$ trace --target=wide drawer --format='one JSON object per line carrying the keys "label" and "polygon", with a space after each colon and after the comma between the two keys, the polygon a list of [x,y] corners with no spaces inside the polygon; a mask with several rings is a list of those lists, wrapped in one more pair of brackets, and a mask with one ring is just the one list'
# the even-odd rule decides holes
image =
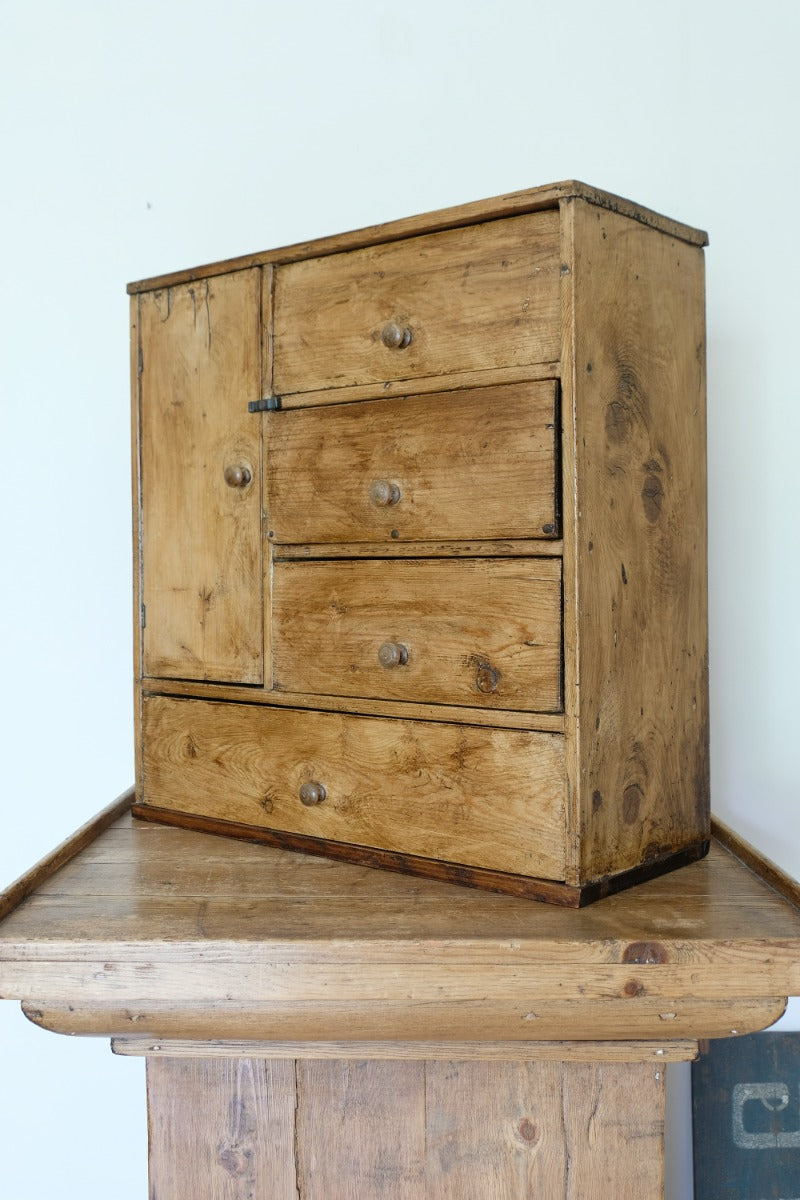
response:
{"label": "wide drawer", "polygon": [[308,543],[467,539],[544,538],[557,536],[557,383],[543,381],[269,413],[266,422],[265,504],[271,540],[276,543]]}
{"label": "wide drawer", "polygon": [[261,706],[151,696],[143,699],[143,803],[164,809],[465,864],[561,881],[565,871],[565,794],[563,737],[559,735],[269,708]]}
{"label": "wide drawer", "polygon": [[272,620],[273,686],[295,692],[549,712],[560,711],[561,617],[561,560],[544,558],[506,559],[367,560],[279,562],[274,563]]}
{"label": "wide drawer", "polygon": [[560,357],[560,274],[559,219],[557,211],[545,211],[280,266],[276,269],[274,307],[274,386],[278,395],[352,385],[557,361]]}

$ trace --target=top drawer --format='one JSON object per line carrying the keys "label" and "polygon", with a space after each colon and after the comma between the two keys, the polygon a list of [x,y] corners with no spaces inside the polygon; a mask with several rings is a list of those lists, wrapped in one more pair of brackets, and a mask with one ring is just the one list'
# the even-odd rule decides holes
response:
{"label": "top drawer", "polygon": [[274,323],[274,390],[282,394],[476,371],[560,360],[559,247],[559,217],[557,211],[545,211],[280,266],[276,269]]}

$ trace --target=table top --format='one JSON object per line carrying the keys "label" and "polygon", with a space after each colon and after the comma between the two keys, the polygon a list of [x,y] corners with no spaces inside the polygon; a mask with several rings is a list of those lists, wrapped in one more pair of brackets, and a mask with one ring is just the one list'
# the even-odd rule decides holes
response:
{"label": "table top", "polygon": [[0,898],[0,997],[21,1000],[31,1019],[62,1032],[176,1038],[336,1041],[357,1039],[501,1041],[710,1037],[762,1028],[778,1017],[787,995],[800,993],[800,912],[791,883],[733,842],[736,854],[715,840],[708,858],[583,909],[571,910],[134,820],[124,798]]}

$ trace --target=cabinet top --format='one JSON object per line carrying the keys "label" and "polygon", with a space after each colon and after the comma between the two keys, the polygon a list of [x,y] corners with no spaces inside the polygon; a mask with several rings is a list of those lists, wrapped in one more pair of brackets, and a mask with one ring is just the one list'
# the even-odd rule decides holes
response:
{"label": "cabinet top", "polygon": [[130,294],[154,290],[234,271],[270,264],[279,264],[346,251],[413,236],[545,209],[557,208],[560,202],[578,198],[595,205],[621,214],[695,246],[708,245],[708,236],[706,232],[681,223],[620,197],[578,181],[570,180],[523,190],[336,235],[190,268],[130,283],[127,289]]}
{"label": "cabinet top", "polygon": [[419,880],[198,833],[131,821],[128,795],[0,897],[0,996],[33,1001],[40,1024],[47,1008],[72,1015],[50,1016],[51,1028],[74,1022],[73,1032],[119,1033],[129,1008],[145,1017],[139,1031],[163,1035],[192,1013],[208,1036],[224,1036],[228,1017],[236,1030],[281,1023],[296,1038],[299,1020],[307,1023],[315,1040],[357,1020],[367,1029],[390,1018],[419,1036],[438,1037],[436,1020],[457,1018],[473,1040],[495,1036],[488,1029],[510,1028],[515,1038],[719,1036],[765,1026],[779,1014],[783,997],[800,989],[800,913],[796,886],[720,827],[709,858],[578,911]]}

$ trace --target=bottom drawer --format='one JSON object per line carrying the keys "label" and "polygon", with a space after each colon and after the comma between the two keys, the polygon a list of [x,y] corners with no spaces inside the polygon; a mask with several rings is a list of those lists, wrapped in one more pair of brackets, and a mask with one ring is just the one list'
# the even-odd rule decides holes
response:
{"label": "bottom drawer", "polygon": [[149,696],[143,701],[143,805],[182,813],[472,866],[559,881],[565,876],[565,800],[563,735],[271,708],[259,705]]}

